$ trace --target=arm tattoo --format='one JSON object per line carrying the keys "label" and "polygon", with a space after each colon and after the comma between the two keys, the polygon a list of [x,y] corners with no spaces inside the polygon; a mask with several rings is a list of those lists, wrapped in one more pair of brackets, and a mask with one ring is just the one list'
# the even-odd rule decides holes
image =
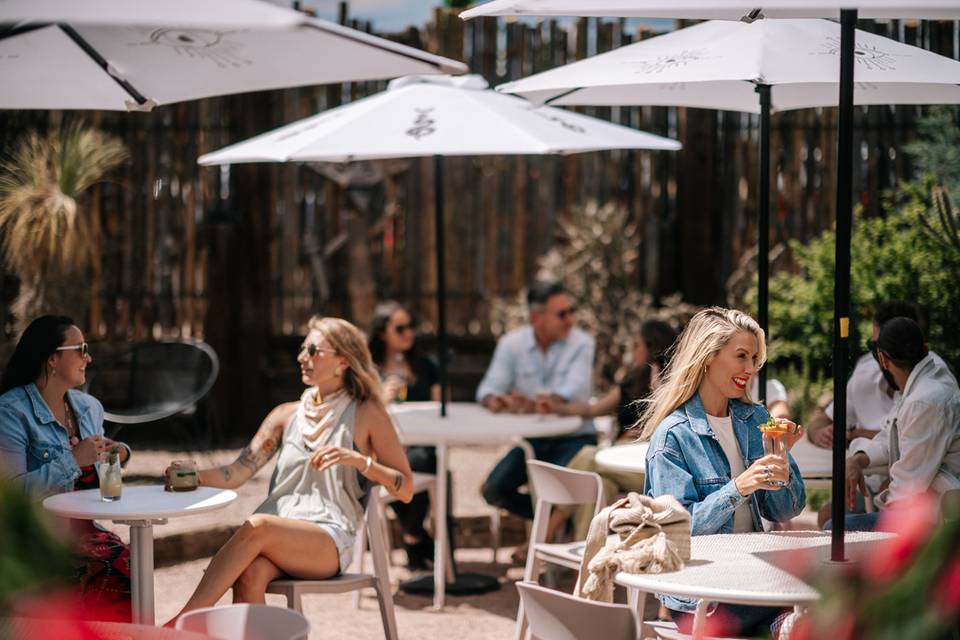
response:
{"label": "arm tattoo", "polygon": [[269,438],[255,437],[252,443],[244,449],[235,461],[247,468],[254,474],[270,460],[276,452],[280,441],[280,437]]}
{"label": "arm tattoo", "polygon": [[232,473],[229,466],[221,466],[220,470],[223,476],[224,480],[228,481],[231,479]]}
{"label": "arm tattoo", "polygon": [[394,487],[395,491],[399,491],[402,485],[403,481],[403,475],[399,472],[395,472],[394,483]]}

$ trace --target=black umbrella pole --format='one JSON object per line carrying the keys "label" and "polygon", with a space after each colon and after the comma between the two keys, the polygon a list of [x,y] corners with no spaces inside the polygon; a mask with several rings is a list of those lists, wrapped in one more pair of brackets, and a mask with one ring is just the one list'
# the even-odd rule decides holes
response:
{"label": "black umbrella pole", "polygon": [[[760,100],[760,154],[758,242],[758,306],[757,319],[769,342],[769,316],[768,312],[769,300],[769,252],[770,202],[770,117],[771,104],[770,86],[761,84],[756,87]],[[759,401],[766,405],[766,391],[767,367],[765,366],[759,371],[758,380]]]}
{"label": "black umbrella pole", "polygon": [[851,234],[852,230],[852,152],[855,30],[857,19],[857,10],[841,10],[840,88],[839,105],[838,138],[835,270],[833,376],[834,387],[833,432],[832,534],[831,559],[836,562],[844,561],[844,531],[846,428],[846,386],[849,351]]}
{"label": "black umbrella pole", "polygon": [[435,221],[437,288],[436,294],[438,326],[438,352],[439,375],[441,398],[441,416],[446,417],[446,410],[448,379],[448,358],[446,323],[445,301],[445,274],[444,221],[443,158],[439,155],[433,155],[434,179]]}

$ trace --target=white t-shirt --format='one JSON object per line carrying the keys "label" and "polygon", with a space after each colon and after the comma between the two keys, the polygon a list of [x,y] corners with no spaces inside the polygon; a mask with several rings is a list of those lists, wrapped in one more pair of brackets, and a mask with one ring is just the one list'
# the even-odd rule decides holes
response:
{"label": "white t-shirt", "polygon": [[[846,391],[846,412],[847,416],[846,425],[848,429],[856,427],[875,431],[879,431],[896,403],[899,393],[887,394],[890,389],[883,376],[879,365],[869,352],[860,357],[847,384]],[[833,401],[825,410],[826,415],[833,421]]]}
{"label": "white t-shirt", "polygon": [[[731,472],[731,478],[735,478],[746,470],[737,440],[733,432],[732,419],[729,415],[725,417],[718,417],[707,414],[707,420],[716,436],[728,460]],[[754,529],[749,500],[747,500],[735,509],[733,533],[752,532]]]}
{"label": "white t-shirt", "polygon": [[[784,385],[778,380],[774,378],[769,378],[766,382],[766,405],[768,409],[773,404],[780,401],[789,402],[788,394]],[[751,397],[756,403],[759,399],[759,376],[753,376],[751,384]]]}

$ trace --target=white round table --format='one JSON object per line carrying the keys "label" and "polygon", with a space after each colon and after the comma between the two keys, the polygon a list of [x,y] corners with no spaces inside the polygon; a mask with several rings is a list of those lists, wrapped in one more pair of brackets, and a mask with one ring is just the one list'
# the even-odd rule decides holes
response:
{"label": "white round table", "polygon": [[155,621],[153,571],[153,524],[166,524],[168,519],[198,514],[223,508],[237,498],[235,491],[205,487],[189,492],[165,492],[162,485],[124,486],[121,499],[113,502],[102,502],[99,489],[61,493],[47,498],[43,502],[43,507],[55,515],[68,518],[96,520],[108,520],[130,526],[132,613],[134,623],[154,625]]}
{"label": "white round table", "polygon": [[[691,560],[679,571],[657,574],[642,574],[618,573],[614,579],[617,584],[644,592],[700,600],[694,619],[693,638],[700,637],[706,607],[713,602],[748,605],[789,607],[809,604],[819,599],[820,595],[814,588],[792,573],[790,569],[804,569],[812,563],[830,560],[831,532],[809,530],[737,534],[700,535],[691,537]],[[866,556],[875,543],[894,534],[875,532],[849,532],[844,535],[848,557]],[[641,617],[644,598],[640,596],[635,600]]]}
{"label": "white round table", "polygon": [[645,457],[650,442],[640,442],[612,446],[607,448],[598,450],[594,458],[599,471],[608,471],[645,474]]}
{"label": "white round table", "polygon": [[447,494],[448,445],[495,444],[530,438],[558,436],[575,432],[582,423],[582,418],[545,415],[525,415],[494,413],[475,403],[455,402],[447,404],[447,416],[440,416],[440,402],[408,402],[389,405],[389,409],[397,426],[403,444],[435,446],[437,459],[437,485],[434,508],[435,518],[434,608],[442,608],[445,604],[447,544]]}
{"label": "white round table", "polygon": [[[799,466],[803,478],[807,487],[813,488],[832,489],[833,456],[832,450],[815,446],[804,437],[794,445],[790,453]],[[886,474],[888,469],[884,466],[866,468],[864,475]]]}

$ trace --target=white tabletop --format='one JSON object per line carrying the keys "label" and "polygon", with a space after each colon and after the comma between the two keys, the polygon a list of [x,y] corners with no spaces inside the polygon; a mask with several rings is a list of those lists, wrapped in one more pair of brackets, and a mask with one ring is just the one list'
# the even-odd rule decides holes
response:
{"label": "white tabletop", "polygon": [[642,442],[617,445],[603,449],[598,450],[595,456],[595,461],[599,470],[642,474],[645,473],[645,458],[649,442]]}
{"label": "white tabletop", "polygon": [[[638,574],[618,573],[615,579],[618,584],[661,594],[735,604],[752,604],[770,606],[789,606],[814,602],[819,598],[819,593],[790,570],[807,568],[813,563],[829,560],[831,533],[818,531],[781,531],[777,532],[693,536],[691,540],[691,559],[681,571],[658,574]],[[872,544],[893,534],[885,533],[851,532],[845,534],[847,557],[854,558],[868,552]]]}
{"label": "white tabletop", "polygon": [[237,498],[235,491],[202,486],[191,492],[166,492],[161,485],[133,486],[124,485],[120,501],[102,502],[99,489],[67,492],[48,497],[43,502],[43,507],[54,514],[65,517],[83,519],[122,520],[144,520],[165,519],[193,515],[222,508]]}
{"label": "white tabletop", "polygon": [[502,443],[517,438],[548,437],[568,434],[578,430],[583,420],[578,417],[564,417],[549,415],[494,413],[475,403],[459,402],[447,403],[447,417],[440,417],[440,402],[406,402],[390,405],[389,410],[397,425],[401,439],[406,444],[448,444],[453,445]]}
{"label": "white tabletop", "polygon": [[[802,477],[806,479],[830,479],[832,475],[833,461],[832,450],[815,446],[804,437],[794,445],[790,452],[800,468]],[[884,466],[872,467],[865,470],[865,475],[886,474],[888,469]]]}

